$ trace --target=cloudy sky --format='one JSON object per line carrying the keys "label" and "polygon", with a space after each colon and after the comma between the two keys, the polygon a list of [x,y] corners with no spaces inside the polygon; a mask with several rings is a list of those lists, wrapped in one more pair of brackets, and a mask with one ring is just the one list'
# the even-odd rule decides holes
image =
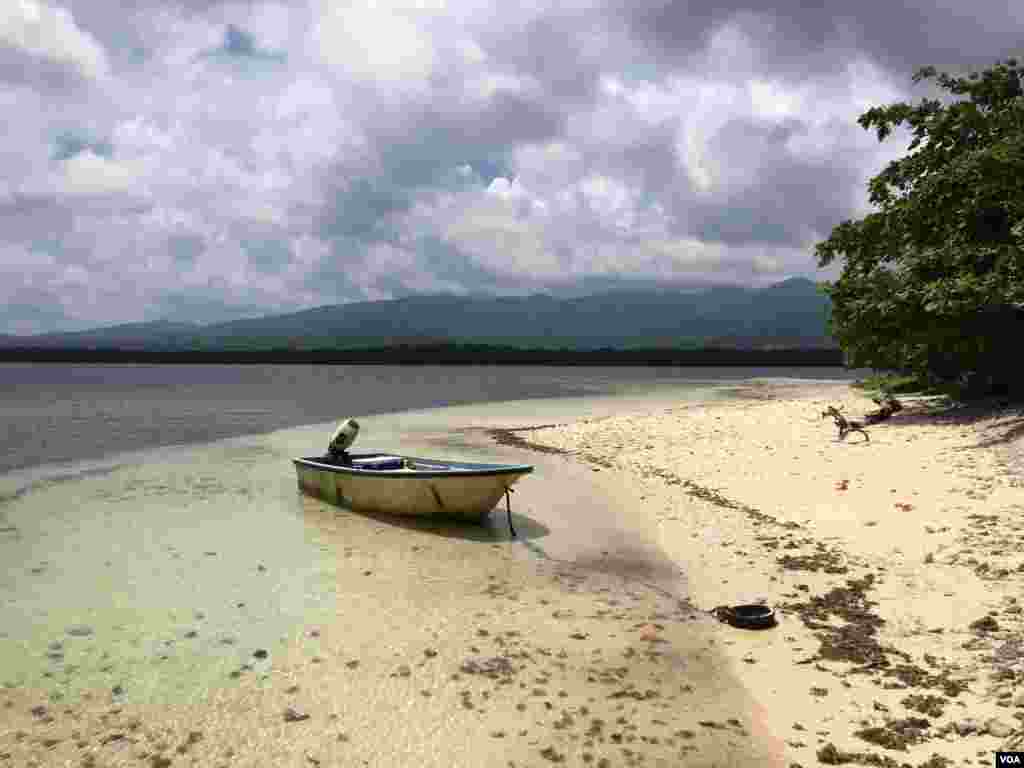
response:
{"label": "cloudy sky", "polygon": [[799,275],[820,278],[811,250],[838,222],[867,212],[865,181],[906,149],[905,136],[881,144],[854,122],[868,107],[926,94],[909,76],[926,63],[955,71],[991,65],[1024,41],[1024,13],[1017,0],[817,0],[525,0],[513,3],[496,0],[0,0],[0,333],[25,333],[159,319],[207,322],[342,302],[441,292],[499,294],[594,292],[622,285],[737,283],[756,287]]}

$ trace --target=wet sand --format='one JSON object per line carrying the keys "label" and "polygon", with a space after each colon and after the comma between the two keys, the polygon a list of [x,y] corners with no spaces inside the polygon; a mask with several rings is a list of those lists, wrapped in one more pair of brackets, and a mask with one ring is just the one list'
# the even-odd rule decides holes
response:
{"label": "wet sand", "polygon": [[[511,541],[501,512],[485,528],[363,517],[300,495],[288,458],[320,450],[326,424],[196,447],[159,450],[109,468],[78,469],[0,491],[0,553],[5,564],[0,586],[0,765],[461,766],[783,765],[783,747],[724,645],[720,627],[688,600],[692,577],[663,551],[646,517],[637,515],[628,489],[562,454],[529,454],[538,470],[517,486],[512,514],[520,539]],[[694,396],[668,390],[652,395],[464,407],[364,419],[360,448],[393,448],[399,435],[410,453],[520,461],[524,450],[495,441],[493,428],[695,406]]]}

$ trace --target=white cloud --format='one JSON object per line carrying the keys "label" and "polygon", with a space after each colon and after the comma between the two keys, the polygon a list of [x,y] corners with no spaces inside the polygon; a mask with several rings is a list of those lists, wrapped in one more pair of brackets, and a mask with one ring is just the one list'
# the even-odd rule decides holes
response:
{"label": "white cloud", "polygon": [[486,191],[488,195],[499,199],[503,201],[511,201],[523,199],[527,194],[518,179],[509,180],[503,177],[496,177],[489,185]]}
{"label": "white cloud", "polygon": [[602,217],[616,220],[616,225],[625,228],[629,228],[631,213],[630,209],[634,204],[635,194],[622,183],[605,175],[591,175],[581,181],[579,186],[588,204],[595,213]]}
{"label": "white cloud", "polygon": [[[51,271],[58,265],[54,254],[36,250],[31,250],[20,246],[6,245],[0,249],[0,273],[7,278],[14,276],[22,276],[26,277]],[[10,279],[0,280],[0,287],[10,288]]]}
{"label": "white cloud", "polygon": [[484,102],[500,95],[509,95],[536,96],[540,94],[540,84],[533,78],[506,74],[499,72],[485,72],[476,76],[466,77],[464,81],[465,92],[471,100]]}
{"label": "white cloud", "polygon": [[303,21],[306,9],[276,2],[260,2],[253,5],[246,19],[246,29],[257,38],[262,48],[274,51],[284,50]]}
{"label": "white cloud", "polygon": [[88,287],[90,283],[90,275],[85,269],[78,265],[69,265],[63,269],[55,281],[55,285],[62,288],[75,287]]}
{"label": "white cloud", "polygon": [[378,243],[369,247],[362,255],[359,268],[351,271],[351,282],[363,291],[371,300],[391,298],[395,281],[402,283],[410,290],[438,293],[445,292],[461,293],[463,288],[458,283],[438,278],[422,269],[419,254],[412,250],[385,243]]}
{"label": "white cloud", "polygon": [[434,71],[437,55],[429,35],[417,25],[419,8],[400,7],[394,4],[372,0],[355,0],[346,4],[324,2],[322,15],[314,31],[314,39],[324,60],[337,73],[365,81],[376,81],[395,86],[421,86]]}
{"label": "white cloud", "polygon": [[781,271],[783,265],[779,259],[771,256],[759,254],[754,256],[753,263],[754,270],[759,273],[776,273]]}
{"label": "white cloud", "polygon": [[61,192],[73,196],[110,195],[120,193],[144,193],[139,185],[142,175],[142,169],[132,162],[120,162],[98,155],[89,148],[65,160],[57,177],[57,182]]}
{"label": "white cloud", "polygon": [[135,115],[131,119],[120,121],[114,126],[112,140],[120,150],[132,153],[166,152],[174,148],[175,136],[168,130],[160,126],[153,120],[140,115]]}
{"label": "white cloud", "polygon": [[559,140],[540,144],[528,144],[517,149],[514,156],[514,166],[520,177],[534,189],[542,189],[549,193],[559,190],[566,190],[585,173],[585,163],[579,148],[563,140]]}
{"label": "white cloud", "polygon": [[545,204],[536,198],[516,179],[497,177],[484,189],[477,187],[464,192],[442,208],[418,210],[419,221],[435,221],[443,239],[472,257],[480,264],[499,274],[508,275],[526,271],[532,275],[559,274],[563,265],[545,240],[544,220]]}
{"label": "white cloud", "polygon": [[106,77],[109,67],[104,49],[92,36],[78,27],[72,14],[63,8],[34,0],[5,0],[0,5],[0,41],[29,54],[72,66],[85,78],[98,79]]}
{"label": "white cloud", "polygon": [[[638,26],[633,3],[469,0],[255,0],[138,0],[129,4],[71,0],[0,0],[0,111],[11,116],[0,155],[0,258],[18,264],[40,290],[64,281],[69,315],[99,320],[140,318],[175,291],[210,307],[256,302],[289,309],[399,290],[531,290],[592,275],[755,283],[814,270],[809,244],[841,220],[867,212],[865,181],[904,149],[899,138],[880,144],[854,121],[868,107],[908,98],[909,71],[887,70],[874,42],[890,18],[851,7],[856,21],[840,36],[833,20],[802,10],[793,23],[765,15],[737,15],[726,5],[694,0],[677,18],[673,4],[660,3],[658,31]],[[100,89],[40,65],[38,77],[24,77],[25,53],[105,81]],[[259,272],[250,269],[245,243],[261,238],[278,245]],[[228,24],[257,50],[276,54],[265,58],[224,51]],[[651,32],[665,35],[673,53],[656,50]],[[939,0],[941,13],[953,14],[953,0]],[[990,12],[986,30],[1006,18]]]}
{"label": "white cloud", "polygon": [[455,42],[455,49],[458,54],[464,63],[468,65],[479,65],[483,63],[487,60],[487,54],[477,42],[470,38],[461,38]]}
{"label": "white cloud", "polygon": [[707,244],[693,238],[676,238],[664,236],[647,238],[629,243],[607,254],[603,266],[606,271],[617,274],[634,274],[662,280],[690,280],[696,275],[715,275],[718,270],[729,266],[731,254],[721,247]]}

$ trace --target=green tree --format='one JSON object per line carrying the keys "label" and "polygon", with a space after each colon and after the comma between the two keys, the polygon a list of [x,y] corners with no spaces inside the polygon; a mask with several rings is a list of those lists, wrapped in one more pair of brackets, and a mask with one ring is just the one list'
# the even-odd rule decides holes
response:
{"label": "green tree", "polygon": [[907,370],[934,385],[947,386],[961,396],[1022,393],[1024,379],[1014,366],[1024,348],[1024,68],[1013,58],[981,72],[958,78],[926,66],[914,75],[913,81],[932,80],[955,97],[947,103],[925,98],[916,106],[900,103],[870,109],[857,120],[864,129],[875,128],[881,142],[898,126],[907,126],[913,134],[907,155],[891,163],[869,182],[869,199],[876,210],[859,220],[842,222],[814,249],[820,268],[843,256],[842,276],[823,288],[832,301],[831,331],[846,353],[850,366]]}

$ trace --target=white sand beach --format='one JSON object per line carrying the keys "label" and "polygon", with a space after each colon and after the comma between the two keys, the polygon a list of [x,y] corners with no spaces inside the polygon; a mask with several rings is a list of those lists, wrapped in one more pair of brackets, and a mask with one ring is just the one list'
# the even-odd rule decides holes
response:
{"label": "white sand beach", "polygon": [[640,524],[654,526],[660,546],[688,575],[688,595],[701,609],[762,599],[780,609],[780,625],[773,631],[751,632],[722,625],[720,634],[737,672],[765,713],[769,732],[785,741],[787,761],[810,766],[839,753],[874,753],[916,766],[934,756],[989,765],[997,747],[1018,734],[1024,715],[1024,633],[1020,601],[1024,582],[1024,416],[1017,410],[986,418],[927,416],[924,403],[910,404],[889,421],[869,428],[870,442],[857,433],[840,442],[831,420],[820,418],[825,406],[838,405],[851,419],[876,407],[867,397],[843,384],[766,389],[766,399],[600,419],[529,433],[529,441],[570,452],[634,497],[631,507]]}
{"label": "white sand beach", "polygon": [[[676,398],[610,398],[573,409],[553,401],[446,412],[444,420],[463,425],[462,439],[438,429],[437,414],[393,416],[429,450],[535,463],[538,471],[519,486],[513,509],[520,540],[510,540],[500,513],[483,529],[408,524],[347,513],[298,494],[286,457],[303,453],[316,432],[309,427],[187,452],[163,466],[136,466],[49,487],[7,504],[7,526],[27,528],[38,509],[77,505],[74,520],[97,520],[95,548],[110,514],[184,515],[157,540],[123,538],[112,569],[149,541],[152,549],[103,583],[118,592],[119,624],[90,619],[89,633],[75,631],[73,606],[49,606],[47,633],[4,632],[23,652],[25,670],[0,687],[0,766],[585,766],[805,766],[880,758],[937,768],[949,761],[987,764],[1024,718],[1020,606],[1024,532],[1019,413],[981,419],[937,420],[912,403],[888,422],[841,442],[821,411],[830,403],[860,415],[873,404],[844,383],[744,384],[747,400],[698,403]],[[762,632],[736,629],[711,619],[707,609],[760,598],[778,607],[779,626]],[[86,561],[66,552],[39,565],[27,554],[17,578],[58,579],[61,561],[90,584]],[[145,602],[143,570],[174,576],[150,601],[153,615],[130,643],[119,639]],[[191,529],[200,521],[222,539],[215,551]],[[248,518],[266,531],[236,535]]]}

